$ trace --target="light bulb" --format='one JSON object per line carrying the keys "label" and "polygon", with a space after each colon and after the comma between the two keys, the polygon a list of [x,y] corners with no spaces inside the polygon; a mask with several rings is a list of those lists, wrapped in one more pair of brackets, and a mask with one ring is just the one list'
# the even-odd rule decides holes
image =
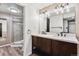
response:
{"label": "light bulb", "polygon": [[62,7],[60,7],[59,10],[60,12],[62,9]]}
{"label": "light bulb", "polygon": [[62,14],[64,11],[62,7],[61,6],[59,10]]}
{"label": "light bulb", "polygon": [[59,14],[58,10],[56,13],[57,14]]}
{"label": "light bulb", "polygon": [[57,14],[59,14],[59,9],[55,9],[54,12]]}
{"label": "light bulb", "polygon": [[65,11],[61,10],[61,14],[62,13]]}
{"label": "light bulb", "polygon": [[69,10],[69,6],[64,7],[66,8],[66,12],[67,12],[71,11]]}

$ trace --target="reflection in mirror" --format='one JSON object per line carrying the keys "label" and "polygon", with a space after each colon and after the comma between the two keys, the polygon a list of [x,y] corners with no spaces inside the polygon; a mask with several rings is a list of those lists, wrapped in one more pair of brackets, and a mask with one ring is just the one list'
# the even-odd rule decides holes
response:
{"label": "reflection in mirror", "polygon": [[50,32],[53,33],[58,33],[63,32],[63,19],[62,15],[57,15],[53,16],[50,16]]}
{"label": "reflection in mirror", "polygon": [[63,32],[70,33],[75,33],[75,19],[73,18],[66,18],[64,19],[63,20]]}
{"label": "reflection in mirror", "polygon": [[[43,16],[39,18],[41,19],[40,22],[40,34],[41,32],[52,33],[75,33],[75,4],[70,4],[72,3],[68,4],[69,5],[65,7],[65,5],[62,9],[60,8],[57,12],[57,8],[55,12],[55,10],[51,11],[48,10],[46,13],[42,13],[44,14],[40,16]],[[66,7],[67,7],[67,8],[66,9]],[[60,12],[60,10],[61,10],[61,11]],[[47,13],[48,13],[48,14],[47,15]]]}
{"label": "reflection in mirror", "polygon": [[64,12],[63,17],[63,32],[70,33],[75,33],[76,29],[75,31],[75,7],[74,6],[68,9],[71,11],[67,12]]}

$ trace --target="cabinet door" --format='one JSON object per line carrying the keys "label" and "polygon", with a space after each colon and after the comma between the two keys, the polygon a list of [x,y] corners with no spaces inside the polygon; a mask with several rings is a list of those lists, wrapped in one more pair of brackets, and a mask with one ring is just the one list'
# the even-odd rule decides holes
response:
{"label": "cabinet door", "polygon": [[73,43],[70,43],[64,42],[63,50],[65,55],[77,55],[77,45]]}
{"label": "cabinet door", "polygon": [[57,56],[62,55],[60,56],[66,55],[64,56],[68,55],[66,56],[72,55],[76,55],[77,53],[77,45],[75,44],[70,43],[61,41],[58,41],[52,40],[52,55],[59,55]]}
{"label": "cabinet door", "polygon": [[43,52],[48,53],[46,54],[51,54],[51,40],[49,39],[39,37],[33,36],[32,35],[32,40],[33,46],[34,46]]}
{"label": "cabinet door", "polygon": [[60,53],[61,49],[61,46],[59,42],[57,41],[52,40],[52,55],[60,55],[61,51]]}
{"label": "cabinet door", "polygon": [[32,36],[32,42],[33,46],[38,47],[36,48],[40,48],[40,43],[41,45],[40,40],[40,38],[36,36]]}
{"label": "cabinet door", "polygon": [[34,46],[37,45],[37,38],[34,36],[32,36],[32,43]]}
{"label": "cabinet door", "polygon": [[40,49],[44,52],[48,54],[51,54],[51,40],[49,39],[44,38],[40,38]]}

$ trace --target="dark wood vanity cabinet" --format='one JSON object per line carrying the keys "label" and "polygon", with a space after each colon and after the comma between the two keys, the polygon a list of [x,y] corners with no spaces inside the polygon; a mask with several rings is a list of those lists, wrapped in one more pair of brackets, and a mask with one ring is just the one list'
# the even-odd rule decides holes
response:
{"label": "dark wood vanity cabinet", "polygon": [[77,44],[65,42],[64,41],[60,41],[51,39],[44,38],[36,36],[32,36],[32,46],[34,46],[40,50],[50,55],[59,56],[64,56],[77,55]]}

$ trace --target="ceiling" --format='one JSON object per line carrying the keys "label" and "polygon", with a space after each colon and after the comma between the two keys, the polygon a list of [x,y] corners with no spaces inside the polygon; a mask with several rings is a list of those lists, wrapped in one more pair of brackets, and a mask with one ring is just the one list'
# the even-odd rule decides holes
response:
{"label": "ceiling", "polygon": [[[14,3],[0,3],[0,12],[2,13],[6,13],[10,14],[17,15],[21,16],[23,11],[23,7],[20,6]],[[12,12],[12,9],[15,9],[16,11]],[[17,10],[19,12],[16,12]]]}

